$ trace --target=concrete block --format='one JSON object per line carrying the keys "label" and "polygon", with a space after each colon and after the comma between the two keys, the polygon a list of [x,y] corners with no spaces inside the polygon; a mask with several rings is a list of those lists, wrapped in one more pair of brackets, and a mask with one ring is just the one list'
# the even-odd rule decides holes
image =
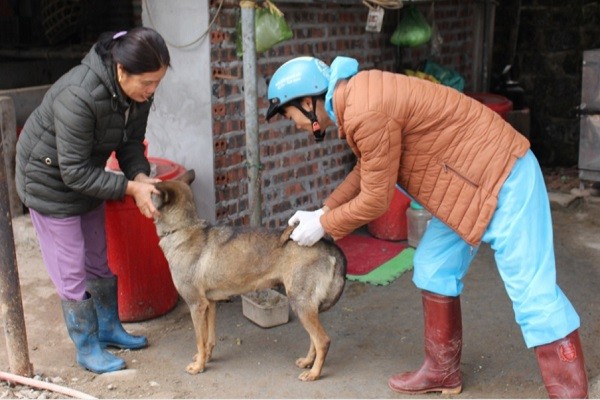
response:
{"label": "concrete block", "polygon": [[580,198],[580,196],[569,194],[557,192],[550,192],[548,193],[549,199],[551,204],[556,204],[563,207],[568,207],[576,200]]}

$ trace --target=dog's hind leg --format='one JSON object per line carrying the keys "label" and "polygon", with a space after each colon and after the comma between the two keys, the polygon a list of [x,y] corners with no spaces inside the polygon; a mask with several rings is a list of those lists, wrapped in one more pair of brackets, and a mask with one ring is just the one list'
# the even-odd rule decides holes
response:
{"label": "dog's hind leg", "polygon": [[330,339],[320,322],[318,312],[315,308],[314,310],[299,310],[298,316],[302,324],[310,336],[311,344],[307,358],[297,360],[296,364],[300,366],[304,363],[307,367],[311,358],[313,358],[312,367],[309,371],[305,371],[299,375],[299,379],[303,381],[313,381],[319,379],[322,369],[330,344]]}
{"label": "dog's hind leg", "polygon": [[210,361],[212,357],[212,352],[215,346],[216,342],[216,301],[209,301],[209,305],[206,314],[207,337],[206,344],[206,362]]}
{"label": "dog's hind leg", "polygon": [[207,310],[209,306],[209,302],[206,298],[202,298],[197,303],[191,304],[189,306],[195,332],[197,352],[193,359],[193,362],[186,367],[186,371],[190,374],[196,374],[204,371],[205,366],[207,359],[206,349],[207,337]]}

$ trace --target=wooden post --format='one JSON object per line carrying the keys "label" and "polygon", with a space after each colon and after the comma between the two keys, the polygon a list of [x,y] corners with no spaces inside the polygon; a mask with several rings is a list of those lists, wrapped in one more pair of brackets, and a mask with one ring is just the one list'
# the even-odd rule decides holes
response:
{"label": "wooden post", "polygon": [[23,214],[23,205],[16,191],[15,176],[15,166],[16,144],[17,139],[16,134],[16,114],[14,102],[12,98],[7,96],[0,96],[0,143],[2,144],[4,156],[4,164],[6,171],[6,179],[8,187],[8,194],[11,213],[13,217]]}
{"label": "wooden post", "polygon": [[[10,207],[6,162],[4,136],[2,136],[0,146],[0,315],[4,323],[4,332],[7,345],[7,351],[10,371],[14,374],[31,377],[33,370],[29,357],[26,331],[17,265]],[[14,129],[14,108],[11,116],[7,117],[10,113],[5,112],[4,107],[7,103],[12,104],[12,99],[8,98],[11,102],[7,102],[6,98],[0,98],[1,117],[0,124],[3,133],[8,119],[12,121]]]}

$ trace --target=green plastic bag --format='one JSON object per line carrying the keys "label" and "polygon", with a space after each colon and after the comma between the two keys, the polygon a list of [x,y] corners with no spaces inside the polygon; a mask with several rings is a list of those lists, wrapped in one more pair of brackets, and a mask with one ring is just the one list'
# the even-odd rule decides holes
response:
{"label": "green plastic bag", "polygon": [[396,46],[411,47],[415,47],[423,44],[429,41],[432,33],[432,29],[423,16],[414,5],[410,4],[407,8],[405,13],[391,37],[390,42]]}
{"label": "green plastic bag", "polygon": [[463,77],[456,71],[452,69],[444,67],[430,60],[426,60],[423,67],[422,71],[433,76],[440,81],[441,84],[451,87],[463,93],[465,85],[465,81]]}
{"label": "green plastic bag", "polygon": [[[282,12],[273,4],[269,1],[265,0],[263,7],[258,7],[255,11],[255,44],[257,53],[263,52],[271,48],[277,44],[290,39],[293,37],[293,33],[285,20]],[[243,57],[243,51],[241,21],[239,19],[236,28],[237,37],[236,42],[236,53],[238,57]]]}

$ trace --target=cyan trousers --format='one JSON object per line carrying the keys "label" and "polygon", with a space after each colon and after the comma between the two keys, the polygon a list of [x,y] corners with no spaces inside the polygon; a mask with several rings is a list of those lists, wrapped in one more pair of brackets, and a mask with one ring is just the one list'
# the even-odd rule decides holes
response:
{"label": "cyan trousers", "polygon": [[[512,302],[516,321],[520,326],[526,344],[529,348],[555,341],[564,337],[579,327],[580,319],[574,308],[557,284],[553,240],[553,231],[549,199],[541,170],[534,154],[530,151],[518,160],[500,191],[497,209],[481,241],[489,244],[494,251],[496,264],[508,295]],[[459,296],[464,288],[462,282],[477,251],[437,218],[432,218],[415,252],[413,281],[418,288],[446,296]]]}

